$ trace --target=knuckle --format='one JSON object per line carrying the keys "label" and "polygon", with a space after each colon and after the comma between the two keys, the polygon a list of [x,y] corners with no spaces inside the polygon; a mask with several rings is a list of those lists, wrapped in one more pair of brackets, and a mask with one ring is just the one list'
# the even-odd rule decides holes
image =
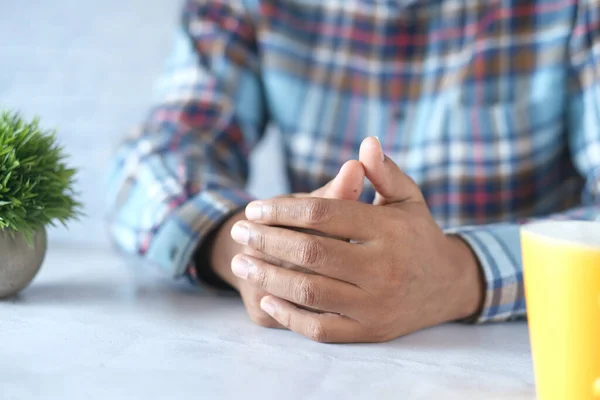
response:
{"label": "knuckle", "polygon": [[267,208],[267,215],[269,220],[274,221],[280,221],[281,217],[281,210],[279,205],[275,204]]}
{"label": "knuckle", "polygon": [[256,229],[253,229],[251,233],[251,246],[255,249],[261,251],[259,252],[264,252],[267,250],[268,242],[266,235],[262,232]]}
{"label": "knuckle", "polygon": [[299,250],[299,259],[300,265],[309,266],[317,266],[322,259],[325,252],[324,247],[322,241],[316,238],[311,238],[301,243]]}
{"label": "knuckle", "polygon": [[312,340],[318,342],[323,343],[327,342],[327,332],[325,328],[321,322],[317,320],[312,320],[308,323],[307,330],[307,337]]}
{"label": "knuckle", "polygon": [[263,288],[265,288],[269,286],[271,280],[268,271],[263,268],[255,268],[254,275],[254,279],[257,285]]}
{"label": "knuckle", "polygon": [[318,290],[316,285],[312,281],[307,278],[303,278],[297,286],[295,298],[298,303],[304,305],[311,307],[316,305],[319,301]]}
{"label": "knuckle", "polygon": [[305,209],[305,216],[306,222],[310,225],[317,225],[325,223],[330,217],[330,203],[322,199],[311,199],[307,201]]}
{"label": "knuckle", "polygon": [[407,280],[407,273],[403,268],[399,267],[395,267],[388,264],[384,264],[381,275],[383,279],[382,283],[384,287],[392,289],[398,289],[404,286]]}

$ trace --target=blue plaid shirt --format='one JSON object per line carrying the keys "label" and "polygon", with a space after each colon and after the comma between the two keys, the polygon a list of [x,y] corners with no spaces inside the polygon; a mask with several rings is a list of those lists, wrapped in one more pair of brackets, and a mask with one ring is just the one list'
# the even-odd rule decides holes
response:
{"label": "blue plaid shirt", "polygon": [[[533,1],[337,0],[189,0],[186,5],[174,52],[159,86],[159,99],[138,132],[124,141],[113,162],[110,177],[110,230],[117,244],[128,252],[138,254],[176,276],[193,275],[192,255],[209,233],[233,212],[252,200],[244,190],[248,172],[248,154],[261,138],[268,123],[276,125],[284,136],[287,173],[293,192],[307,192],[329,181],[344,161],[357,158],[360,141],[369,135],[379,136],[388,155],[419,184],[435,219],[444,230],[464,237],[479,258],[488,288],[479,321],[512,319],[525,313],[518,224],[533,218],[567,218],[596,219],[600,213],[600,1],[548,0]],[[373,188],[367,188],[361,200],[372,201]]]}

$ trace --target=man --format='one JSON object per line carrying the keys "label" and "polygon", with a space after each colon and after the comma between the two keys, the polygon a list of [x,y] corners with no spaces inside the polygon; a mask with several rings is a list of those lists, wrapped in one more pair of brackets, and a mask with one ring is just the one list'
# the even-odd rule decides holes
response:
{"label": "man", "polygon": [[[161,99],[139,132],[122,145],[111,172],[111,233],[124,250],[141,255],[173,274],[220,287],[226,283],[239,291],[252,319],[263,326],[284,327],[322,342],[384,341],[429,326],[456,320],[481,322],[508,320],[525,315],[518,224],[529,218],[597,218],[600,207],[600,0],[495,1],[365,0],[189,0],[186,5],[176,50],[161,85]],[[244,191],[248,154],[260,139],[267,123],[275,124],[283,134],[292,196],[254,202]]]}

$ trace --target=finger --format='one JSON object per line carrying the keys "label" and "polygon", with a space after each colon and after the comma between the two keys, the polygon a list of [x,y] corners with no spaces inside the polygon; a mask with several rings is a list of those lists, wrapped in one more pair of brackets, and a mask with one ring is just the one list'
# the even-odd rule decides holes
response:
{"label": "finger", "polygon": [[296,194],[296,197],[319,197],[352,200],[358,200],[363,189],[365,174],[363,165],[358,160],[350,160],[343,164],[335,178],[323,186],[313,191],[309,194],[303,193]]}
{"label": "finger", "polygon": [[300,267],[296,265],[291,263],[272,256],[263,252],[252,248],[248,246],[244,246],[243,253],[263,260],[269,263],[283,268],[292,269],[300,269]]}
{"label": "finger", "polygon": [[263,327],[269,328],[284,329],[282,325],[261,309],[260,304],[261,299],[267,294],[266,292],[259,290],[255,287],[248,285],[242,285],[239,290],[243,303],[251,320],[256,324]]}
{"label": "finger", "polygon": [[321,275],[309,274],[277,267],[258,259],[245,255],[236,255],[232,261],[232,272],[241,279],[248,281],[264,291],[302,306],[317,310],[338,313],[353,316],[357,309],[357,305],[363,304],[366,300],[365,292],[353,285]]}
{"label": "finger", "polygon": [[296,197],[325,197],[325,195],[331,186],[332,182],[333,181],[329,181],[328,183],[323,186],[311,192],[310,193],[297,195]]}
{"label": "finger", "polygon": [[380,233],[378,227],[387,218],[383,208],[378,207],[354,201],[316,198],[286,198],[251,202],[246,209],[246,216],[248,220],[270,225],[282,226],[311,229],[336,237],[364,241],[377,237]]}
{"label": "finger", "polygon": [[356,201],[358,200],[363,189],[365,174],[363,165],[358,160],[350,160],[343,165],[337,175],[326,187],[322,196],[322,197],[335,199]]}
{"label": "finger", "polygon": [[262,309],[270,315],[282,325],[287,328],[308,338],[315,341],[325,343],[347,343],[369,341],[369,337],[365,335],[364,328],[356,321],[347,317],[335,314],[327,313],[320,314],[304,310],[285,300],[268,295],[263,298],[260,304]]}
{"label": "finger", "polygon": [[366,175],[378,194],[375,204],[387,204],[395,202],[410,201],[423,201],[422,194],[417,184],[407,175],[401,170],[393,160],[385,156],[379,140],[375,137],[368,137],[361,143],[359,155],[359,159],[364,166]]}
{"label": "finger", "polygon": [[367,265],[373,257],[364,244],[354,244],[343,241],[277,227],[263,225],[246,221],[240,221],[234,225],[231,232],[234,240],[270,257],[291,264],[308,269],[316,273],[347,282],[356,283],[363,281],[365,272],[356,267]]}
{"label": "finger", "polygon": [[239,254],[244,254],[264,261],[275,266],[282,268],[298,271],[311,274],[316,273],[308,269],[279,259],[275,257],[269,255],[257,250],[253,249],[248,246],[245,246],[242,253]]}

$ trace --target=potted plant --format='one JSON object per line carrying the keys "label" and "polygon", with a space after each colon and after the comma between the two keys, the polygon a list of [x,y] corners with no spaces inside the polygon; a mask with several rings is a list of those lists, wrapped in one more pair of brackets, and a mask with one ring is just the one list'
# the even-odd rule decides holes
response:
{"label": "potted plant", "polygon": [[47,243],[45,226],[59,222],[63,224],[79,215],[81,204],[75,199],[76,195],[73,189],[75,170],[66,166],[63,150],[56,142],[54,132],[41,129],[37,118],[30,121],[24,120],[18,113],[4,112],[0,116],[0,298],[14,295],[29,284],[39,270],[45,255]]}

